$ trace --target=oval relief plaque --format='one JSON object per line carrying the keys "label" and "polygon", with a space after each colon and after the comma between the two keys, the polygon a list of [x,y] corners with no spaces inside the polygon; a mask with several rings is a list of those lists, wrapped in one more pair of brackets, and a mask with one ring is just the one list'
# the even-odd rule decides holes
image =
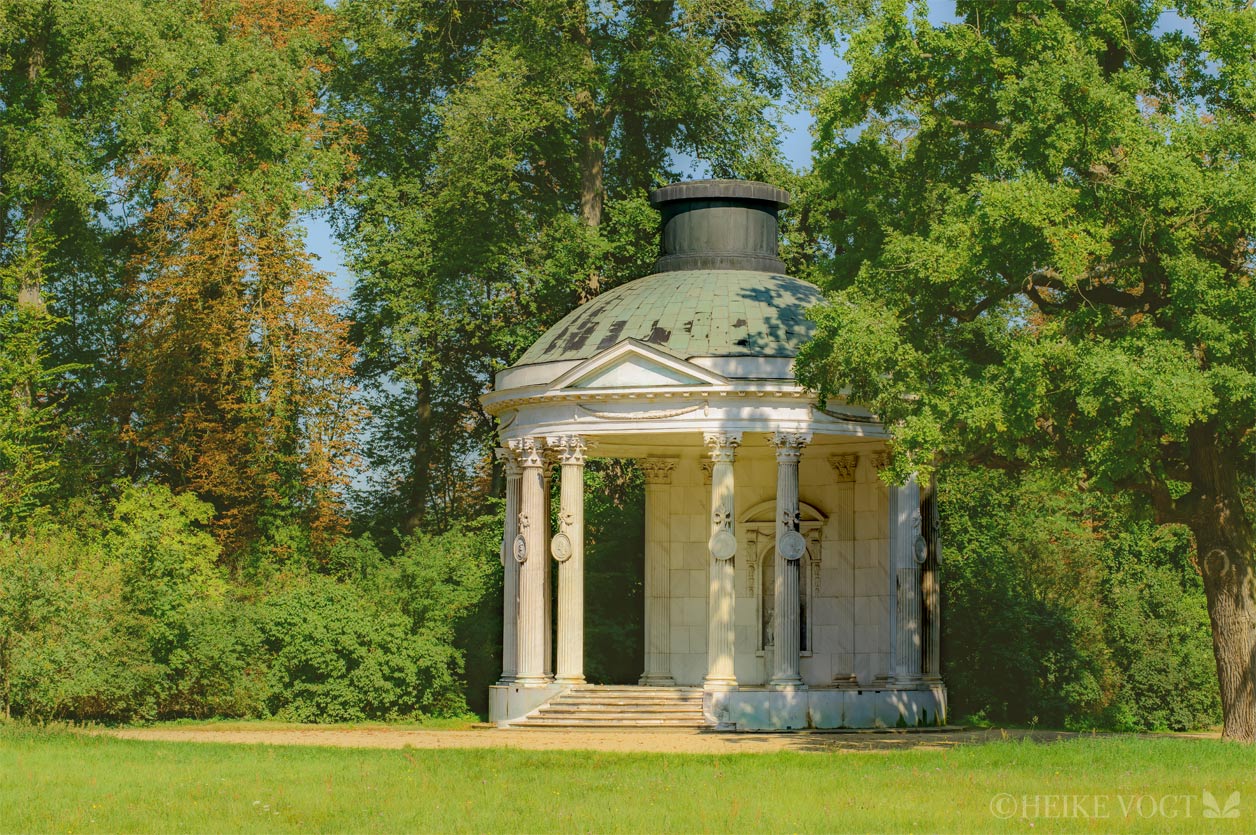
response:
{"label": "oval relief plaque", "polygon": [[513,551],[514,557],[518,563],[524,563],[528,557],[526,539],[522,533],[516,536],[513,545]]}
{"label": "oval relief plaque", "polygon": [[913,543],[913,557],[918,564],[925,564],[928,554],[928,547],[927,542],[923,536],[917,536]]}
{"label": "oval relief plaque", "polygon": [[737,548],[737,542],[735,536],[727,530],[721,530],[713,534],[709,541],[709,549],[712,556],[719,560],[729,560],[735,555]]}
{"label": "oval relief plaque", "polygon": [[778,550],[785,559],[792,561],[800,559],[806,553],[806,540],[799,532],[790,530],[780,536],[777,544]]}
{"label": "oval relief plaque", "polygon": [[573,546],[571,541],[567,534],[560,532],[553,536],[551,543],[551,552],[555,560],[559,562],[565,562],[572,556],[573,550]]}

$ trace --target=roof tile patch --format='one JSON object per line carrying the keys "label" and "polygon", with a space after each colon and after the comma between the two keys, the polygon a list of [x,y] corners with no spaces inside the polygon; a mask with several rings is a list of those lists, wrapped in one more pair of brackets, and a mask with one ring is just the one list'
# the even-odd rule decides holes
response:
{"label": "roof tile patch", "polygon": [[553,361],[586,359],[630,337],[664,347],[686,356],[796,356],[799,347],[810,337],[814,326],[805,316],[806,309],[824,300],[817,287],[798,279],[759,271],[667,271],[623,284],[571,312],[528,349],[517,365],[526,365]]}

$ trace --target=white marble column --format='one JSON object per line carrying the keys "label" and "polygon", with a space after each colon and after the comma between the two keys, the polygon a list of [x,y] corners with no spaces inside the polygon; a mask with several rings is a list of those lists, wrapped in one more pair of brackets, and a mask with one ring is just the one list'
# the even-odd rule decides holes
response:
{"label": "white marble column", "polygon": [[549,679],[545,673],[545,591],[548,562],[546,554],[545,525],[547,498],[544,488],[544,444],[541,438],[525,438],[511,441],[510,448],[518,454],[521,467],[520,507],[518,519],[518,532],[514,544],[514,558],[519,564],[519,616],[518,620],[516,684],[524,686],[548,685]]}
{"label": "white marble column", "polygon": [[584,553],[584,456],[586,445],[580,435],[565,435],[547,438],[547,446],[557,452],[561,468],[559,528],[551,540],[550,549],[553,557],[558,563],[558,620],[556,681],[568,684],[584,683],[583,663],[584,631],[583,627],[584,599],[583,559]]}
{"label": "white marble column", "polygon": [[547,678],[552,679],[554,675],[554,633],[553,622],[554,610],[553,587],[553,567],[549,561],[549,550],[552,533],[552,478],[555,465],[551,450],[546,449],[543,472],[544,513],[542,541],[544,545],[545,560],[543,593],[543,642],[544,671]]}
{"label": "white marble column", "polygon": [[774,562],[774,667],[770,683],[773,687],[794,688],[802,686],[800,671],[800,605],[799,600],[800,560],[806,552],[806,541],[800,532],[801,522],[799,506],[799,462],[803,448],[810,440],[810,434],[778,432],[769,437],[769,442],[775,447],[778,473],[776,503],[776,544]]}
{"label": "white marble column", "polygon": [[675,683],[670,671],[670,563],[671,521],[670,484],[676,461],[669,459],[651,458],[640,461],[645,483],[645,570],[644,574],[645,618],[645,670],[638,684],[645,686],[671,686]]}
{"label": "white marble column", "polygon": [[520,506],[521,469],[516,456],[509,448],[499,448],[496,452],[503,465],[506,480],[504,532],[501,554],[503,569],[503,617],[502,672],[499,684],[508,684],[514,681],[517,668],[517,633],[519,611],[518,600],[520,563],[515,559],[514,552],[515,539],[519,532],[518,525]]}
{"label": "white marble column", "polygon": [[705,433],[704,440],[712,459],[712,532],[709,540],[710,570],[708,620],[708,671],[703,684],[707,689],[734,689],[737,685],[734,664],[735,636],[735,576],[734,559],[737,549],[735,528],[734,467],[735,450],[741,441],[741,433]]}
{"label": "white marble column", "polygon": [[891,486],[889,490],[890,527],[891,591],[892,622],[891,627],[891,658],[890,669],[895,685],[910,686],[919,682],[921,669],[921,633],[920,570],[923,540],[920,536],[919,489],[914,477],[901,486]]}

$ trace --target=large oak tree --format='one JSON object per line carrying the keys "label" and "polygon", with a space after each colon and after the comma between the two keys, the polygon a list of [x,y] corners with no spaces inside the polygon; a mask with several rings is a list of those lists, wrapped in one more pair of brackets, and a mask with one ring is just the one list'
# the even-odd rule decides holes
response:
{"label": "large oak tree", "polygon": [[1047,463],[1074,473],[1079,489],[1139,491],[1158,522],[1190,527],[1207,596],[1227,739],[1256,740],[1256,604],[1253,600],[1252,476],[1256,434],[1256,7],[1236,0],[1075,2],[960,2],[958,24],[930,26],[922,4],[870,2],[850,24],[849,75],[823,102],[818,150],[819,212],[829,218],[831,301],[818,311],[819,335],[801,356],[802,378],[826,394],[872,404],[895,434],[896,476],[930,469],[935,452],[1007,467]]}

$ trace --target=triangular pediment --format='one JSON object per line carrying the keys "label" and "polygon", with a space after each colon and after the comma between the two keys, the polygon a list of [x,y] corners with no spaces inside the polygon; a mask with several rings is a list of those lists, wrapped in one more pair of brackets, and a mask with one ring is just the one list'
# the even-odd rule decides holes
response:
{"label": "triangular pediment", "polygon": [[638,341],[625,340],[571,369],[554,382],[554,388],[600,389],[680,387],[723,385],[729,381],[719,375]]}

